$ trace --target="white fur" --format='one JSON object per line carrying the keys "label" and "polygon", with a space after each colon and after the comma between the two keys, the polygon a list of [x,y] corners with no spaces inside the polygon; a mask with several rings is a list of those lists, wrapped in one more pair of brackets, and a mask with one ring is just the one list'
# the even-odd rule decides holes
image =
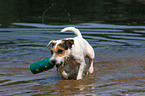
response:
{"label": "white fur", "polygon": [[67,27],[63,29],[62,28],[61,32],[72,31],[73,31],[76,36],[78,37],[82,37],[82,36],[79,30],[73,27]]}
{"label": "white fur", "polygon": [[[69,31],[73,31],[76,36],[77,37],[71,38],[66,38],[67,41],[69,39],[74,40],[74,44],[73,44],[71,49],[69,49],[69,53],[63,57],[60,57],[63,59],[64,57],[65,61],[65,65],[68,64],[69,64],[70,67],[73,72],[75,72],[77,75],[76,79],[78,80],[83,78],[83,72],[86,66],[85,58],[87,58],[85,57],[89,58],[90,65],[89,69],[89,73],[93,73],[94,69],[93,66],[93,62],[95,55],[94,51],[90,44],[84,39],[83,39],[81,34],[79,30],[73,27],[67,27],[63,29],[62,28],[61,32]],[[62,69],[64,68],[61,68],[60,71],[61,76],[65,78],[69,78],[69,74]],[[54,58],[59,59],[61,58],[56,58],[54,54],[53,55],[51,58],[51,59]],[[60,40],[56,41],[58,45],[60,42]],[[79,69],[77,72],[77,66],[80,66],[78,67]],[[50,42],[48,45],[49,47]],[[61,61],[59,60],[58,60],[59,62]]]}
{"label": "white fur", "polygon": [[[54,52],[51,58],[50,57],[50,61],[55,60],[56,60],[56,64],[60,64],[63,60],[64,57],[67,57],[67,54],[66,54],[62,57],[57,56],[55,52]],[[53,42],[57,43],[55,45],[55,50],[53,51],[56,51],[57,46],[63,41],[61,40],[55,40],[57,41],[51,40],[53,41],[49,41],[52,43]],[[48,47],[50,44],[49,42],[49,44]],[[69,50],[68,51],[69,53]]]}

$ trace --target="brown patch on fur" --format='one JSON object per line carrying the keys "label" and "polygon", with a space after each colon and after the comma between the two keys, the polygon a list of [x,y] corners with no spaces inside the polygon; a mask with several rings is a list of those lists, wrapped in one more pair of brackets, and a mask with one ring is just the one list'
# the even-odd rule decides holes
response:
{"label": "brown patch on fur", "polygon": [[[62,42],[61,43],[57,45],[57,48],[55,45],[57,43],[53,43],[54,46],[51,48],[51,51],[54,53],[56,53],[56,56],[62,57],[67,53],[69,48],[71,48],[74,43],[74,40],[62,40]],[[56,49],[54,48],[56,47]]]}
{"label": "brown patch on fur", "polygon": [[[50,50],[53,51],[53,54],[55,51],[56,55],[57,56],[62,57],[69,51],[67,50],[66,50],[62,47],[59,45],[57,45],[56,50],[54,45]],[[62,51],[61,53],[59,52]]]}
{"label": "brown patch on fur", "polygon": [[[56,55],[60,57],[62,57],[69,51],[67,50],[66,50],[60,46],[58,45],[56,49]],[[63,53],[59,53],[60,49],[62,52]]]}
{"label": "brown patch on fur", "polygon": [[65,40],[62,40],[61,44],[62,46],[65,42]]}
{"label": "brown patch on fur", "polygon": [[55,46],[53,46],[50,50],[54,52],[55,50]]}
{"label": "brown patch on fur", "polygon": [[72,39],[73,40],[69,39],[67,40],[63,40],[62,43],[64,43],[69,47],[67,48],[71,48],[74,43],[74,40]]}

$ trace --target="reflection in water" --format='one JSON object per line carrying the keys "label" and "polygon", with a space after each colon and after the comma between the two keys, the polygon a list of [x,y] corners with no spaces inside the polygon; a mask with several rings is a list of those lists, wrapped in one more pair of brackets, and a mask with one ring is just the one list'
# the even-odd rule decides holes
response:
{"label": "reflection in water", "polygon": [[[61,96],[68,95],[66,96],[75,95],[92,95],[90,96],[97,95],[103,95],[107,96],[114,95],[124,95],[128,94],[131,95],[133,94],[137,96],[141,95],[145,95],[144,85],[145,81],[145,52],[144,54],[145,48],[145,41],[144,37],[145,31],[145,26],[132,26],[107,24],[91,23],[82,23],[74,25],[47,25],[31,23],[13,23],[13,28],[0,28],[0,89],[0,94],[5,95],[17,95],[38,96],[42,95],[44,96],[50,95],[54,96],[63,95]],[[96,54],[95,63],[95,70],[94,74],[88,75],[84,75],[84,79],[79,81],[73,80],[64,80],[57,75],[56,68],[34,75],[31,73],[29,68],[30,64],[44,58],[50,57],[51,55],[48,48],[46,46],[49,41],[55,39],[59,39],[71,37],[76,36],[72,32],[60,33],[60,30],[67,26],[72,26],[76,27],[80,29],[82,33],[84,38],[92,45],[95,50]]]}
{"label": "reflection in water", "polygon": [[[2,96],[6,95],[17,96],[48,96],[46,95],[55,96],[122,96],[145,96],[145,39],[145,17],[145,0],[94,0],[90,1],[86,0],[68,0],[46,0],[10,0],[6,1],[2,0],[0,2],[0,47],[0,93]],[[95,70],[94,74],[84,75],[84,79],[79,81],[73,80],[64,80],[57,75],[56,68],[34,75],[31,73],[29,68],[30,64],[39,60],[50,57],[51,55],[48,48],[46,46],[49,41],[55,39],[59,39],[71,37],[74,37],[74,34],[70,32],[64,33],[60,33],[61,29],[68,26],[72,26],[76,27],[80,29],[82,33],[84,38],[92,45],[95,50],[96,55],[95,62]],[[30,22],[28,23],[21,23],[23,22]],[[42,22],[46,24],[41,24]]]}
{"label": "reflection in water", "polygon": [[[135,25],[144,25],[145,23],[145,10],[144,12],[145,6],[145,1],[143,0],[91,0],[93,1],[84,0],[82,3],[82,0],[76,0],[78,1],[70,0],[69,2],[66,0],[45,0],[41,1],[31,0],[24,0],[26,1],[17,0],[3,1],[1,0],[0,3],[1,8],[0,9],[1,14],[0,17],[0,26],[3,27],[12,27],[10,23],[17,22],[37,22],[42,23],[42,21],[47,24],[53,23],[58,24],[58,23],[63,24],[73,23],[88,22],[106,23]],[[42,17],[44,17],[44,20],[42,20]],[[43,16],[44,12],[46,14]],[[9,5],[10,6],[5,6],[5,5]]]}
{"label": "reflection in water", "polygon": [[94,79],[86,79],[84,80],[79,81],[73,80],[66,80],[58,81],[55,86],[56,86],[57,90],[58,88],[58,92],[61,96],[61,94],[64,95],[69,95],[71,91],[71,94],[76,94],[80,93],[89,92],[90,90],[94,90],[95,89],[92,83],[94,82]]}
{"label": "reflection in water", "polygon": [[[6,1],[2,1],[2,0],[0,2],[0,7],[1,5],[0,10],[0,27],[8,27],[13,20],[12,17],[13,19],[14,8],[14,4],[13,0]],[[6,6],[7,5],[9,6]]]}

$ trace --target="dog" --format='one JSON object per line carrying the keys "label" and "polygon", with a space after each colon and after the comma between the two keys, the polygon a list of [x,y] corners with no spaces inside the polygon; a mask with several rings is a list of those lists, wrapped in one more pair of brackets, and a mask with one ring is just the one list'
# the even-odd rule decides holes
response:
{"label": "dog", "polygon": [[[94,51],[92,47],[82,36],[80,32],[77,28],[73,27],[67,27],[63,29],[62,28],[61,32],[72,31],[77,36],[73,38],[68,38],[60,40],[52,40],[48,43],[47,47],[48,46],[52,45],[52,48],[50,49],[52,56],[50,59],[50,63],[53,64],[55,64],[61,76],[66,79],[73,78],[74,78],[78,80],[83,78],[83,73],[86,67],[85,57],[86,58],[88,58],[90,64],[88,72],[91,73],[93,73],[94,72],[93,63],[95,55]],[[66,65],[68,65],[70,70],[70,72],[68,72],[64,69]]]}

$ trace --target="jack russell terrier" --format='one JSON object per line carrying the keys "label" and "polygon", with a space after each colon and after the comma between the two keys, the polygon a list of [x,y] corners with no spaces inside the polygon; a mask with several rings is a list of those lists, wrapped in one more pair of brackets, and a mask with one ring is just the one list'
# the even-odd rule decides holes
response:
{"label": "jack russell terrier", "polygon": [[[93,66],[93,62],[95,55],[94,51],[90,44],[83,38],[79,30],[73,27],[67,27],[63,29],[62,28],[61,32],[69,31],[73,31],[76,36],[77,37],[72,38],[68,38],[60,40],[53,40],[49,42],[47,46],[51,45],[52,44],[51,52],[52,56],[50,59],[51,64],[55,64],[61,76],[66,79],[74,78],[78,80],[83,78],[83,72],[86,66],[85,58],[88,58],[90,64],[88,72],[91,73],[93,73],[94,69]],[[68,72],[64,69],[66,65],[68,65],[71,72]]]}

